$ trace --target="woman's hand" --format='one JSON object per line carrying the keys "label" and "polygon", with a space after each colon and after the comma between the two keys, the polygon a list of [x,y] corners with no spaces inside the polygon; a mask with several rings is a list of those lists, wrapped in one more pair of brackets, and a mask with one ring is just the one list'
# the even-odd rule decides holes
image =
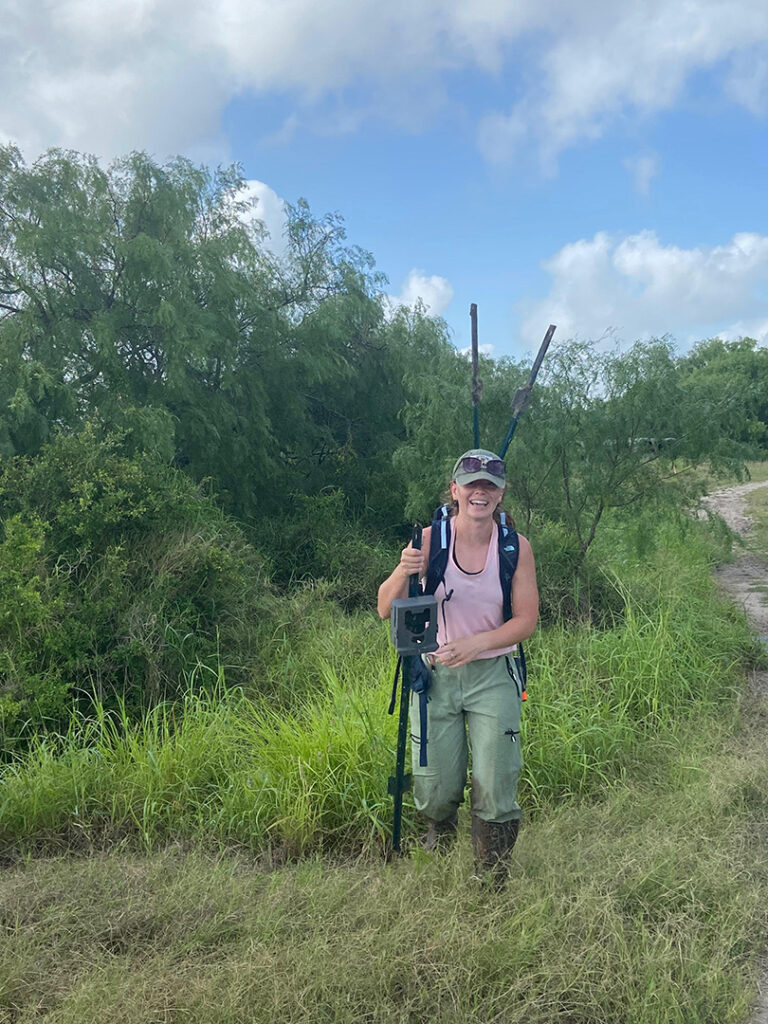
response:
{"label": "woman's hand", "polygon": [[466,636],[450,642],[441,647],[432,655],[433,661],[451,668],[461,667],[476,659],[486,649],[486,645],[483,641],[482,634],[472,636]]}
{"label": "woman's hand", "polygon": [[407,597],[409,586],[409,579],[414,574],[421,578],[426,576],[428,565],[428,556],[430,541],[430,526],[422,531],[422,549],[415,549],[411,543],[402,552],[399,561],[388,578],[381,584],[378,591],[377,608],[379,616],[383,619],[389,618],[392,600]]}
{"label": "woman's hand", "polygon": [[420,579],[426,575],[428,564],[428,553],[423,549],[416,549],[410,544],[402,551],[399,565],[399,569],[403,577],[407,580],[413,575],[417,575]]}

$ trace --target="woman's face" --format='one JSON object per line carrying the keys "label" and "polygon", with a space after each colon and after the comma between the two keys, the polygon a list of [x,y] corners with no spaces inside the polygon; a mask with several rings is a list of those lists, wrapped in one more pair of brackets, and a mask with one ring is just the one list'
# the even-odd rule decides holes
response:
{"label": "woman's face", "polygon": [[451,484],[451,493],[453,498],[458,504],[458,514],[479,520],[483,520],[492,517],[495,510],[501,501],[504,493],[504,488],[495,485],[486,480],[479,480],[466,485],[459,485],[454,480]]}

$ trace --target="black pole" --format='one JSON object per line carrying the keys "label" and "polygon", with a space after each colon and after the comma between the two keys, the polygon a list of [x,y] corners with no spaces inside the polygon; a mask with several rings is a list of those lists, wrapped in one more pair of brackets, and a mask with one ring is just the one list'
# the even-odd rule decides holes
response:
{"label": "black pole", "polygon": [[411,660],[410,656],[404,656],[402,662],[401,690],[396,763],[395,773],[393,827],[393,850],[397,853],[401,853],[401,838],[403,794],[409,788],[411,780],[405,773],[405,760],[411,675]]}
{"label": "black pole", "polygon": [[472,384],[471,394],[473,409],[473,426],[474,446],[477,450],[480,446],[479,433],[479,405],[482,393],[482,382],[478,377],[478,337],[477,314],[477,305],[473,302],[470,307],[471,331]]}
{"label": "black pole", "polygon": [[[395,775],[389,782],[394,801],[393,830],[393,850],[397,853],[401,853],[401,836],[403,795],[411,786],[411,775],[405,773],[405,762],[408,734],[408,717],[411,687],[411,674],[413,658],[419,655],[403,655],[402,662],[400,703]],[[418,574],[414,574],[409,577],[408,597],[418,597],[419,583]],[[420,526],[414,526],[412,534],[412,544],[415,549],[421,549],[422,531]]]}

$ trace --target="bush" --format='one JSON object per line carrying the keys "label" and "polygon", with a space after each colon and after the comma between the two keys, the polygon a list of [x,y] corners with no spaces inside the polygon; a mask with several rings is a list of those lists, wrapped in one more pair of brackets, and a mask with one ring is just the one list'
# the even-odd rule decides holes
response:
{"label": "bush", "polygon": [[0,469],[0,651],[0,713],[6,748],[15,746],[22,734],[42,728],[56,728],[69,717],[71,700],[96,696],[110,706],[118,695],[133,709],[175,696],[186,671],[201,663],[216,669],[223,650],[229,679],[245,679],[271,624],[269,611],[270,583],[264,559],[208,497],[186,477],[148,454],[125,455],[120,437],[100,438],[88,427],[79,435],[60,435],[35,458],[14,458]]}
{"label": "bush", "polygon": [[621,616],[624,602],[604,572],[604,556],[592,549],[582,561],[578,540],[564,523],[549,520],[533,514],[528,534],[536,558],[541,622],[544,626],[567,621],[591,622],[600,625]]}
{"label": "bush", "polygon": [[275,562],[275,581],[287,587],[291,584],[324,581],[326,596],[348,610],[374,607],[378,588],[383,579],[391,572],[398,553],[350,518],[345,495],[340,489],[330,489],[314,496],[292,495],[290,513],[279,520],[272,520],[260,526],[259,543],[266,545]]}

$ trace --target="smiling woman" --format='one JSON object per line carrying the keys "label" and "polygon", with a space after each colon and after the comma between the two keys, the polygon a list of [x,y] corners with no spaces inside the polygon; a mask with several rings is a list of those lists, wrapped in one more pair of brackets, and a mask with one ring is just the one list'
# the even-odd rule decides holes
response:
{"label": "smiling woman", "polygon": [[[427,733],[428,766],[419,765],[420,729],[418,702],[412,695],[411,714],[415,803],[429,823],[423,844],[433,850],[450,843],[457,831],[457,808],[463,800],[470,745],[472,752],[472,831],[477,867],[491,870],[496,884],[506,878],[506,862],[517,838],[521,814],[516,790],[522,763],[519,737],[523,683],[513,655],[518,643],[533,634],[538,616],[538,595],[533,554],[528,540],[500,524],[500,507],[506,484],[504,462],[491,452],[478,449],[464,453],[455,464],[450,485],[452,504],[446,530],[447,561],[436,582],[431,576],[426,588],[438,598],[438,650],[427,658],[431,671]],[[388,617],[392,601],[405,595],[411,574],[426,577],[442,539],[432,537],[433,526],[425,532],[423,549],[404,548],[398,566],[378,590],[378,610],[382,619]],[[515,549],[517,559],[507,616],[500,561],[502,540],[506,550]]]}

